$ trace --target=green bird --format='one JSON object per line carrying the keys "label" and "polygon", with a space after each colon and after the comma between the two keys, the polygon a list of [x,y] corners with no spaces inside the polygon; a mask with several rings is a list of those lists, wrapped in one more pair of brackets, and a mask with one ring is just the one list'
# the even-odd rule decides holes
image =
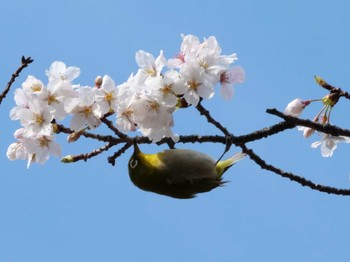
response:
{"label": "green bird", "polygon": [[197,151],[185,149],[170,149],[154,154],[145,154],[141,152],[136,142],[134,142],[134,151],[128,163],[129,175],[132,182],[138,187],[143,190],[148,191],[175,198],[186,199],[195,197],[196,194],[210,191],[215,188],[223,185],[226,181],[222,181],[222,175],[234,164],[246,156],[244,153],[238,153],[226,160],[216,162],[213,158],[203,153]]}

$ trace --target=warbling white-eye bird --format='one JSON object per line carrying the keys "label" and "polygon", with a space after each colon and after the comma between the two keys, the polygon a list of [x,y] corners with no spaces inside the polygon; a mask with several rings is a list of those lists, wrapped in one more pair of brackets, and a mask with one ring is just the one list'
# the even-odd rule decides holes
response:
{"label": "warbling white-eye bird", "polygon": [[216,162],[213,158],[203,153],[197,151],[185,149],[170,149],[154,154],[145,154],[141,152],[136,142],[134,140],[134,151],[128,163],[129,175],[132,182],[138,187],[143,190],[181,199],[193,198],[198,193],[207,192],[225,183],[222,179],[222,175],[234,164],[246,156],[244,153],[238,153],[226,160]]}

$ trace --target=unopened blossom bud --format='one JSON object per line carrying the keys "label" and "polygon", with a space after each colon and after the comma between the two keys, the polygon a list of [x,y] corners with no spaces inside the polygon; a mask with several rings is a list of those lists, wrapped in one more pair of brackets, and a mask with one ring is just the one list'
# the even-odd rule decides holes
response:
{"label": "unopened blossom bud", "polygon": [[102,84],[103,80],[104,79],[100,76],[97,76],[95,79],[94,83],[96,88],[100,88]]}
{"label": "unopened blossom bud", "polygon": [[315,131],[315,129],[307,127],[303,130],[303,134],[304,138],[307,138],[311,136]]}
{"label": "unopened blossom bud", "polygon": [[328,123],[328,117],[324,114],[321,118],[321,123],[324,124]]}
{"label": "unopened blossom bud", "polygon": [[86,127],[81,130],[76,132],[72,132],[67,138],[67,142],[69,143],[77,141],[83,133],[85,131],[89,128],[87,127]]}
{"label": "unopened blossom bud", "polygon": [[70,134],[67,138],[67,142],[70,143],[77,141],[80,137],[82,133],[81,131],[77,132],[74,132]]}
{"label": "unopened blossom bud", "polygon": [[[307,138],[311,136],[315,131],[315,129],[308,127],[298,127],[298,130],[303,131],[303,134],[304,138]],[[319,117],[317,115],[313,120],[313,122],[317,123],[319,121]]]}
{"label": "unopened blossom bud", "polygon": [[300,126],[299,125],[298,130],[299,130],[303,132],[303,137],[306,138],[310,137],[315,131],[316,130],[308,127]]}
{"label": "unopened blossom bud", "polygon": [[61,162],[66,163],[70,163],[75,162],[74,157],[70,155],[68,155],[64,157],[61,159]]}
{"label": "unopened blossom bud", "polygon": [[310,102],[309,100],[303,101],[302,99],[296,98],[298,99],[295,99],[287,105],[287,106],[284,112],[285,115],[289,115],[294,117],[298,117],[302,112],[306,106],[310,104]]}
{"label": "unopened blossom bud", "polygon": [[318,76],[314,76],[316,83],[323,87],[327,85],[329,84],[325,81],[325,80]]}

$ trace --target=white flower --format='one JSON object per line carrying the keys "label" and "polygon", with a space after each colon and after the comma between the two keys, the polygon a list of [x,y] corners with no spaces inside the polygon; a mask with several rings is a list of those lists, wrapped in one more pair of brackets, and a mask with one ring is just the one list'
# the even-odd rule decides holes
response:
{"label": "white flower", "polygon": [[209,99],[214,95],[214,91],[212,83],[208,82],[205,76],[205,73],[203,68],[199,66],[185,64],[181,67],[180,71],[180,75],[184,80],[188,89],[184,95],[184,97],[187,103],[192,105],[197,106],[198,103],[201,97],[205,99]]}
{"label": "white flower", "polygon": [[29,107],[29,101],[31,101],[32,100],[30,96],[22,89],[19,88],[15,90],[14,94],[14,98],[16,105],[15,107],[11,109],[10,114],[10,118],[13,120],[18,120],[19,118],[18,116],[23,109],[28,109]]}
{"label": "white flower", "polygon": [[151,128],[156,129],[161,128],[165,126],[169,126],[172,122],[172,115],[167,111],[166,107],[156,101],[156,100],[149,96],[144,95],[139,99],[135,99],[131,106],[134,113],[135,121],[140,128]]}
{"label": "white flower", "polygon": [[142,50],[140,50],[136,52],[135,57],[137,63],[140,68],[138,75],[141,75],[141,79],[144,81],[147,77],[152,77],[159,76],[161,72],[162,69],[166,63],[165,57],[163,55],[163,51],[161,50],[159,55],[155,60],[153,55]]}
{"label": "white flower", "polygon": [[26,80],[27,81],[23,82],[22,87],[24,91],[25,92],[30,95],[35,95],[40,98],[46,90],[46,89],[43,83],[38,79],[37,79],[33,76],[29,75]]}
{"label": "white flower", "polygon": [[32,162],[44,164],[49,158],[50,154],[59,157],[61,156],[61,149],[60,145],[54,142],[53,141],[54,137],[52,136],[36,136],[38,137],[34,137],[24,138],[22,142],[23,146],[28,154],[28,162],[27,167],[28,169]]}
{"label": "white flower", "polygon": [[183,97],[187,103],[196,106],[201,98],[207,99],[212,97],[214,95],[214,91],[213,87],[219,82],[223,85],[221,91],[225,98],[233,97],[233,84],[244,82],[244,72],[241,67],[230,70],[228,70],[230,64],[237,60],[237,54],[232,54],[228,56],[221,55],[221,49],[215,37],[211,36],[201,43],[196,36],[188,35],[183,37],[180,53],[173,59],[169,59],[167,65],[171,68],[180,68],[180,77],[185,81],[188,88]]}
{"label": "white flower", "polygon": [[180,68],[185,62],[185,54],[181,52],[178,54],[173,58],[168,59],[167,64],[166,64],[168,68],[172,69],[175,68]]}
{"label": "white flower", "polygon": [[87,87],[79,87],[79,97],[67,98],[65,101],[64,107],[66,112],[73,115],[73,116],[70,122],[70,127],[76,132],[81,130],[87,126],[92,129],[94,129],[100,125],[101,121],[98,116],[94,115],[95,92],[93,88]]}
{"label": "white flower", "polygon": [[299,131],[303,131],[303,134],[304,138],[307,138],[311,136],[315,131],[316,130],[308,127],[299,126],[298,129]]}
{"label": "white flower", "polygon": [[236,53],[234,53],[230,55],[220,55],[218,60],[218,64],[226,68],[226,69],[228,68],[230,64],[234,63],[238,58]]}
{"label": "white flower", "polygon": [[143,93],[146,91],[142,88],[138,88],[138,83],[139,84],[138,80],[135,76],[131,75],[127,81],[117,87],[118,92],[117,95],[117,102],[115,111],[116,113],[116,124],[118,129],[124,132],[135,131],[137,126],[135,122],[135,116],[134,111],[132,107],[133,102]]}
{"label": "white flower", "polygon": [[149,128],[141,128],[141,130],[140,130],[144,136],[146,136],[155,143],[160,141],[162,138],[166,137],[170,137],[175,143],[179,141],[179,136],[173,133],[170,127],[169,126],[165,126],[165,127],[157,129]]}
{"label": "white flower", "polygon": [[181,46],[180,51],[176,56],[177,57],[168,60],[166,65],[170,68],[179,68],[184,64],[186,60],[186,56],[193,55],[195,55],[199,47],[200,43],[199,39],[195,36],[191,35],[181,35],[183,39]]}
{"label": "white flower", "polygon": [[121,102],[122,103],[123,103],[128,100],[133,99],[134,96],[136,96],[144,91],[145,90],[140,90],[139,86],[138,85],[138,79],[132,74],[131,74],[127,81],[117,86],[117,108]]}
{"label": "white flower", "polygon": [[52,135],[40,135],[32,133],[29,137],[27,132],[26,132],[25,128],[20,128],[14,133],[14,137],[20,141],[13,143],[9,146],[6,154],[8,159],[13,160],[21,159],[28,160],[27,167],[28,169],[32,162],[43,163],[49,159],[49,155],[60,156],[61,154],[61,148],[59,144],[53,142],[54,138]]}
{"label": "white flower", "polygon": [[50,82],[66,82],[64,81],[70,82],[72,81],[80,75],[80,69],[76,67],[67,67],[64,63],[59,61],[54,61],[51,65],[49,70],[46,70],[46,74],[48,77]]}
{"label": "white flower", "polygon": [[21,159],[23,160],[28,159],[28,153],[25,148],[21,142],[16,142],[9,145],[6,155],[9,160],[17,160]]}
{"label": "white flower", "polygon": [[200,44],[200,41],[198,37],[190,34],[187,35],[181,34],[182,40],[180,51],[185,54],[193,53],[197,52],[198,49]]}
{"label": "white flower", "polygon": [[135,131],[137,126],[135,122],[135,116],[134,111],[131,106],[132,105],[132,101],[128,101],[131,103],[118,103],[116,114],[117,119],[116,121],[116,125],[118,129],[124,132]]}
{"label": "white flower", "polygon": [[53,118],[49,108],[38,100],[32,100],[28,102],[28,108],[24,108],[17,112],[17,116],[23,126],[25,127],[27,135],[38,134],[46,135],[50,135],[52,131],[52,127],[51,122]]}
{"label": "white flower", "polygon": [[183,80],[179,77],[179,73],[173,70],[169,70],[163,74],[165,75],[153,78],[149,78],[146,82],[147,87],[150,91],[150,95],[159,102],[166,106],[173,107],[177,104],[178,100],[177,96],[185,93],[187,89]]}
{"label": "white flower", "polygon": [[306,100],[307,101],[303,101],[302,99],[297,98],[290,102],[285,109],[284,112],[285,115],[289,115],[294,117],[298,117],[303,111],[306,106],[310,104],[310,101]]}
{"label": "white flower", "polygon": [[148,137],[155,142],[161,140],[164,136],[171,137],[176,141],[176,137],[169,128],[173,125],[173,119],[170,108],[159,102],[151,96],[145,94],[139,95],[135,95],[131,98],[117,104],[117,128],[125,132],[134,131],[138,128],[142,134]]}
{"label": "white flower", "polygon": [[42,98],[52,110],[55,119],[58,120],[63,120],[67,114],[67,113],[64,108],[64,103],[67,98],[75,97],[79,96],[76,90],[75,91],[71,82],[65,81],[60,82],[58,81],[52,81],[48,83],[47,87],[47,91],[46,96]]}
{"label": "white flower", "polygon": [[[215,37],[211,36],[202,43],[199,47],[197,51],[195,56],[199,65],[203,67],[205,70],[205,74],[207,74],[212,80],[214,84],[219,81],[218,76],[219,78],[220,72],[221,72],[227,68],[230,63],[224,59],[220,60],[220,57],[221,49],[217,42]],[[224,63],[219,63],[221,62],[226,62]]]}
{"label": "white flower", "polygon": [[64,103],[65,99],[78,96],[71,82],[80,75],[80,69],[76,67],[67,67],[64,63],[59,61],[54,61],[51,65],[49,70],[46,70],[46,73],[49,79],[47,86],[42,93],[38,98],[49,106],[56,120],[63,120],[67,114],[64,108]]}
{"label": "white flower", "polygon": [[324,157],[330,157],[332,156],[334,151],[337,147],[337,144],[340,142],[350,143],[350,139],[349,137],[341,136],[332,136],[328,134],[322,133],[321,132],[322,137],[323,138],[319,141],[312,143],[311,146],[312,148],[316,148],[319,146],[321,146],[321,155]]}
{"label": "white flower", "polygon": [[181,50],[178,56],[174,59],[170,59],[168,62],[168,66],[174,68],[181,68],[185,64],[193,66],[199,66],[203,67],[205,77],[207,82],[214,86],[220,79],[220,75],[237,59],[237,55],[233,54],[228,56],[221,55],[221,49],[215,37],[211,36],[207,39],[200,43],[197,37],[189,35],[184,37],[183,42],[181,46]]}
{"label": "white flower", "polygon": [[244,82],[245,78],[245,72],[242,67],[238,66],[236,66],[224,71],[220,76],[221,90],[221,95],[226,99],[231,99],[234,93],[234,85],[237,84]]}
{"label": "white flower", "polygon": [[95,93],[96,103],[94,111],[95,115],[100,118],[111,111],[115,111],[117,107],[117,88],[114,81],[107,75],[105,75],[102,80],[102,84],[100,88],[96,89]]}

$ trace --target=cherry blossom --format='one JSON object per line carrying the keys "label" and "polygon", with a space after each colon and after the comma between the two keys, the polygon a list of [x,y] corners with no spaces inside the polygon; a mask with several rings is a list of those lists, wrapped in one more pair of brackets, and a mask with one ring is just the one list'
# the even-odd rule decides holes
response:
{"label": "cherry blossom", "polygon": [[60,61],[57,61],[52,63],[49,70],[46,70],[46,74],[48,77],[50,82],[58,82],[63,83],[72,81],[80,75],[80,69],[76,67],[67,67],[64,63]]}
{"label": "cherry blossom", "polygon": [[310,101],[307,100],[305,101],[299,98],[297,98],[295,99],[289,103],[285,109],[284,114],[289,115],[295,117],[297,117],[302,113],[306,106],[310,104]]}
{"label": "cherry blossom", "polygon": [[22,89],[19,88],[15,90],[14,94],[14,98],[16,105],[15,107],[11,109],[10,114],[10,118],[13,120],[18,120],[19,118],[20,111],[24,110],[29,108],[29,101],[31,101],[31,97]]}
{"label": "cherry blossom", "polygon": [[168,112],[166,108],[156,101],[153,97],[144,95],[139,99],[137,99],[133,102],[132,107],[135,114],[135,121],[139,127],[147,128],[158,129],[171,124],[172,120],[172,115]]}
{"label": "cherry blossom", "polygon": [[243,83],[245,79],[245,72],[243,68],[239,66],[236,66],[222,72],[220,76],[220,81],[221,87],[220,91],[222,96],[227,100],[232,98],[234,93],[234,85],[237,84]]}
{"label": "cherry blossom", "polygon": [[108,114],[115,114],[116,120],[116,128],[122,132],[139,131],[154,142],[158,142],[165,137],[169,137],[176,142],[180,137],[172,132],[174,124],[174,115],[178,108],[179,101],[186,101],[188,105],[197,106],[200,100],[213,98],[215,91],[214,86],[221,84],[221,92],[226,99],[232,97],[234,85],[244,81],[244,70],[240,67],[229,68],[237,59],[237,54],[222,55],[220,46],[215,37],[211,36],[201,41],[195,35],[183,35],[179,53],[175,57],[166,61],[162,49],[156,58],[151,54],[141,50],[136,52],[135,59],[139,68],[136,74],[132,73],[124,83],[116,85],[112,78],[107,75],[96,77],[93,87],[76,85],[72,83],[80,74],[80,68],[72,66],[66,66],[62,61],[54,61],[46,72],[48,79],[47,84],[31,75],[24,81],[21,88],[15,90],[15,100],[16,106],[10,111],[11,120],[19,120],[22,128],[15,132],[17,141],[10,145],[7,152],[7,157],[12,160],[17,159],[28,159],[28,168],[33,162],[44,163],[48,159],[50,154],[60,155],[60,146],[54,142],[54,134],[53,123],[64,120],[69,115],[70,128],[75,132],[68,137],[68,142],[75,142],[85,129],[96,129],[102,123],[101,118]]}
{"label": "cherry blossom", "polygon": [[110,112],[114,112],[117,107],[117,87],[114,82],[112,78],[107,75],[105,75],[102,79],[102,83],[100,88],[95,89],[95,111],[94,111],[97,117],[101,118],[102,117],[106,114]]}
{"label": "cherry blossom", "polygon": [[321,155],[324,157],[330,157],[333,155],[334,151],[337,147],[337,145],[339,142],[350,143],[350,137],[340,136],[333,136],[328,134],[322,133],[321,132],[322,137],[323,138],[319,141],[312,143],[311,146],[313,148],[317,148],[319,145],[321,149]]}
{"label": "cherry blossom", "polygon": [[24,108],[17,112],[17,117],[25,128],[27,135],[37,134],[50,135],[52,131],[52,127],[51,123],[53,116],[49,108],[38,100],[32,100],[28,102],[28,108]]}
{"label": "cherry blossom", "polygon": [[28,162],[27,167],[28,169],[32,162],[44,164],[49,158],[50,154],[59,157],[61,156],[61,149],[60,145],[54,142],[53,141],[54,137],[52,136],[38,136],[36,137],[32,137],[24,138],[22,142],[23,146],[28,154]]}
{"label": "cherry blossom", "polygon": [[298,130],[303,132],[304,139],[305,138],[309,138],[315,131],[315,129],[307,127],[300,126],[299,125]]}
{"label": "cherry blossom", "polygon": [[177,104],[178,100],[178,96],[183,94],[186,92],[187,88],[184,81],[180,77],[178,72],[173,70],[169,70],[162,76],[156,77],[148,79],[146,83],[150,91],[150,95],[158,101],[166,106],[173,107]]}
{"label": "cherry blossom", "polygon": [[174,57],[176,58],[172,58],[167,61],[167,66],[170,68],[179,68],[184,64],[186,60],[186,56],[193,55],[195,54],[198,49],[200,44],[200,40],[196,36],[190,35],[181,35],[183,40],[180,48],[180,52]]}
{"label": "cherry blossom", "polygon": [[16,142],[11,144],[10,144],[6,153],[7,158],[10,160],[19,160],[19,159],[23,160],[27,160],[28,158],[28,153],[25,148],[21,142]]}
{"label": "cherry blossom", "polygon": [[[78,97],[68,98],[65,101],[64,107],[67,113],[72,114],[73,116],[70,122],[70,126],[73,130],[77,132],[86,127],[87,126],[92,129],[94,129],[100,125],[101,121],[97,115],[100,113],[98,108],[95,107],[95,89],[88,87],[80,87],[78,92],[79,96]],[[93,112],[96,108],[97,113]]]}
{"label": "cherry blossom", "polygon": [[138,75],[140,75],[141,79],[144,80],[148,77],[152,77],[159,76],[161,71],[166,63],[165,57],[163,55],[163,51],[161,50],[159,55],[155,60],[153,55],[142,50],[140,50],[136,52],[135,58],[137,63],[140,68],[138,72]]}
{"label": "cherry blossom", "polygon": [[196,106],[201,98],[209,99],[214,95],[214,91],[212,83],[208,82],[204,73],[204,69],[198,65],[189,65],[187,64],[182,66],[180,70],[180,75],[185,81],[188,88],[184,96],[185,99],[188,104]]}
{"label": "cherry blossom", "polygon": [[46,90],[46,88],[41,80],[38,79],[33,76],[29,75],[26,80],[22,85],[22,87],[23,91],[29,95],[35,95],[40,98]]}

